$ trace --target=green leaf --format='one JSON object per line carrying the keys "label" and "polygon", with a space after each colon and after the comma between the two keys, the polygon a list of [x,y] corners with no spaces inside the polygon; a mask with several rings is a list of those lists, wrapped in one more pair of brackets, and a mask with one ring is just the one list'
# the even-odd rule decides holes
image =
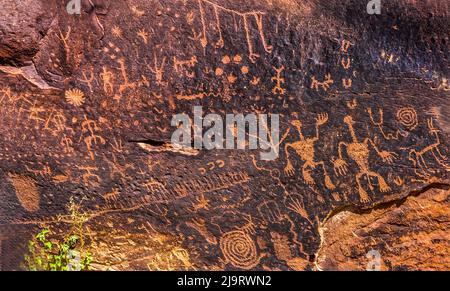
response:
{"label": "green leaf", "polygon": [[44,229],[36,235],[36,237],[39,241],[44,242],[46,241],[46,236],[49,232],[49,229]]}
{"label": "green leaf", "polygon": [[48,242],[44,243],[45,248],[48,248],[46,249],[51,250],[53,245],[51,242]]}

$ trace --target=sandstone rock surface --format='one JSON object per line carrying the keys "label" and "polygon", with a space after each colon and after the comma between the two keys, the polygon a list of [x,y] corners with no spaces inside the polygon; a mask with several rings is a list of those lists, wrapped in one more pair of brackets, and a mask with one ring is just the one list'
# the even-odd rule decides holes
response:
{"label": "sandstone rock surface", "polygon": [[[366,1],[302,0],[148,0],[82,1],[81,15],[68,15],[64,0],[2,0],[0,12],[0,270],[19,270],[27,249],[27,243],[38,230],[49,226],[62,236],[72,223],[67,204],[74,198],[88,218],[83,228],[87,247],[94,255],[93,269],[106,270],[364,270],[369,262],[366,254],[374,250],[379,253],[381,270],[425,269],[444,270],[449,268],[448,210],[450,109],[449,88],[449,2],[444,0],[415,1],[411,0],[383,1],[381,15],[367,15]],[[170,143],[175,127],[170,125],[173,114],[192,114],[193,106],[202,106],[205,114],[280,114],[279,158],[273,161],[260,160],[261,150],[176,150]]]}

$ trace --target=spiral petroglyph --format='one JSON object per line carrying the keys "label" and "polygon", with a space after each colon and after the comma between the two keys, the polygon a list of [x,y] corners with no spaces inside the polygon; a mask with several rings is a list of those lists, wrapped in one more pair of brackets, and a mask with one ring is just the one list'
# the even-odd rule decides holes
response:
{"label": "spiral petroglyph", "polygon": [[243,269],[250,269],[254,267],[259,264],[260,259],[257,253],[256,246],[254,242],[249,235],[242,231],[232,231],[224,234],[220,241],[220,247],[224,256],[226,261],[230,263],[236,267]]}
{"label": "spiral petroglyph", "polygon": [[417,113],[416,113],[415,109],[410,107],[405,107],[407,108],[402,108],[398,110],[396,115],[397,121],[403,125],[409,130],[413,130],[417,127],[418,123]]}

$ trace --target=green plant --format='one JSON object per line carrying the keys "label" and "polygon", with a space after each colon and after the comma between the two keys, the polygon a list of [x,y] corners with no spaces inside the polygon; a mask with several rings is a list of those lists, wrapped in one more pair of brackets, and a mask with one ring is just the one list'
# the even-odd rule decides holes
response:
{"label": "green plant", "polygon": [[71,226],[67,235],[57,235],[49,228],[45,228],[39,231],[28,244],[28,253],[25,257],[25,269],[32,271],[68,271],[89,270],[93,258],[90,252],[84,250],[84,244],[83,225],[89,219],[89,215],[80,211],[80,204],[76,204],[71,197],[69,204],[69,221]]}

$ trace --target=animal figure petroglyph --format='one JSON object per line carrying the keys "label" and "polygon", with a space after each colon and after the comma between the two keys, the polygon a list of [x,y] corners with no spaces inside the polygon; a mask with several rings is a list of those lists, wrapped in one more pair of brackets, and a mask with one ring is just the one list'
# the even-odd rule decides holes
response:
{"label": "animal figure petroglyph", "polygon": [[377,178],[379,188],[381,192],[389,192],[391,189],[382,176],[376,172],[370,170],[369,160],[370,154],[369,143],[385,163],[392,164],[397,155],[395,153],[387,151],[380,151],[375,143],[370,138],[366,138],[362,143],[358,139],[354,127],[353,128],[354,121],[351,116],[346,116],[344,120],[351,134],[352,143],[340,142],[338,148],[339,159],[333,161],[336,175],[345,175],[348,171],[348,164],[343,158],[343,153],[342,149],[344,145],[347,149],[347,155],[357,164],[359,171],[356,175],[356,179],[358,186],[358,190],[361,202],[367,203],[371,201],[361,182],[361,178],[365,176],[368,182],[369,189],[373,191],[374,187],[371,181],[371,177]]}
{"label": "animal figure petroglyph", "polygon": [[331,76],[331,74],[326,74],[325,76],[325,80],[321,82],[314,76],[311,79],[311,89],[316,89],[314,90],[319,91],[319,87],[320,87],[325,91],[327,91],[334,82],[334,81]]}
{"label": "animal figure petroglyph", "polygon": [[302,167],[302,174],[305,181],[310,187],[316,184],[312,176],[311,175],[310,171],[316,169],[317,166],[321,165],[322,167],[325,178],[325,186],[331,190],[336,188],[327,172],[325,165],[323,161],[315,161],[315,147],[314,149],[315,142],[319,140],[319,127],[327,123],[328,119],[328,114],[319,114],[316,119],[316,137],[306,138],[305,137],[302,132],[302,122],[299,120],[295,120],[290,123],[297,129],[301,140],[291,143],[287,143],[285,146],[285,152],[287,159],[287,164],[284,170],[287,176],[292,176],[296,173],[291,162],[290,157],[289,148],[294,149],[296,153],[304,163]]}
{"label": "animal figure petroglyph", "polygon": [[[429,133],[435,137],[435,142],[432,144],[420,150],[411,149],[409,153],[409,160],[413,162],[413,163],[416,168],[416,175],[423,177],[429,177],[429,172],[435,172],[430,169],[424,157],[425,155],[432,156],[438,164],[445,168],[448,171],[450,171],[450,166],[447,162],[448,160],[448,156],[442,154],[439,148],[441,144],[439,136],[439,130],[434,127],[432,117],[427,122],[429,130]],[[418,173],[417,168],[419,171]]]}

